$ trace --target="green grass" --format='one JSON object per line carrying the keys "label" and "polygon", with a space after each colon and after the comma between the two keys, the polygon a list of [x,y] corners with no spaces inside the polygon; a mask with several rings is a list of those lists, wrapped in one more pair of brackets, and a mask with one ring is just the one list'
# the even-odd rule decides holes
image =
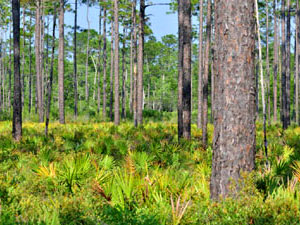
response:
{"label": "green grass", "polygon": [[0,224],[198,224],[299,224],[300,212],[300,202],[299,191],[300,167],[297,163],[300,158],[300,128],[291,128],[285,132],[277,125],[268,128],[271,169],[265,167],[265,159],[262,149],[262,124],[257,125],[257,146],[256,169],[252,174],[243,175],[244,188],[240,193],[240,197],[235,199],[227,199],[221,202],[211,202],[209,198],[209,186],[212,152],[211,147],[213,127],[209,124],[209,148],[205,151],[201,145],[201,131],[192,126],[192,141],[177,143],[177,124],[169,123],[149,122],[142,127],[134,128],[131,123],[123,123],[117,127],[108,122],[96,123],[70,123],[66,125],[50,124],[49,137],[44,137],[44,124],[25,122],[23,140],[19,143],[12,142],[11,133],[11,122],[0,122]]}

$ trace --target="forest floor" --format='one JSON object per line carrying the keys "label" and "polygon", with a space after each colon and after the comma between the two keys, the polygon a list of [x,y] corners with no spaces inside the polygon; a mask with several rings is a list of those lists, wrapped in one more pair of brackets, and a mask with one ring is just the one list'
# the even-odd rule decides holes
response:
{"label": "forest floor", "polygon": [[209,198],[209,186],[212,152],[211,146],[213,127],[209,124],[209,147],[205,151],[201,145],[201,131],[192,125],[192,141],[177,143],[177,125],[170,123],[148,123],[141,127],[135,129],[131,123],[123,123],[117,127],[110,123],[70,123],[66,125],[50,124],[49,136],[45,137],[43,124],[24,122],[23,138],[20,143],[15,143],[11,137],[11,122],[0,122],[0,224],[6,225],[13,224],[300,224],[300,186],[298,182],[300,176],[300,128],[291,128],[284,132],[278,124],[268,128],[269,155],[270,168],[265,166],[266,159],[262,149],[262,126],[257,124],[257,138],[256,169],[252,174],[244,175],[241,181],[243,188],[236,199],[231,198],[218,202],[211,202]]}

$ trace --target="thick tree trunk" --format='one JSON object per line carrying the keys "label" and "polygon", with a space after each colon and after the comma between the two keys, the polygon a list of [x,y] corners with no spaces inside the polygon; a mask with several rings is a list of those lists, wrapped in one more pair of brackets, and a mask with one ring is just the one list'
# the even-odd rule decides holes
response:
{"label": "thick tree trunk", "polygon": [[178,8],[179,30],[179,39],[178,78],[178,137],[179,141],[182,138],[186,139],[190,139],[191,135],[191,45],[192,40],[191,11],[191,0],[182,1],[184,0],[178,0]]}
{"label": "thick tree trunk", "polygon": [[203,98],[202,113],[202,138],[203,148],[207,148],[207,141],[208,137],[207,134],[208,114],[208,86],[209,66],[210,51],[211,33],[211,8],[212,8],[211,4],[211,0],[208,0],[207,18],[206,35],[206,48],[205,57],[204,70],[202,94]]}
{"label": "thick tree trunk", "polygon": [[46,137],[48,134],[48,128],[50,116],[51,103],[52,91],[53,76],[54,62],[55,44],[55,37],[56,19],[57,15],[56,14],[56,6],[54,2],[53,24],[52,44],[51,61],[50,74],[48,84],[48,92],[47,107],[46,116],[45,133]]}
{"label": "thick tree trunk", "polygon": [[203,41],[203,0],[199,0],[200,13],[199,16],[199,46],[198,65],[198,107],[197,122],[197,126],[199,130],[202,126],[202,69],[203,59],[202,55]]}
{"label": "thick tree trunk", "polygon": [[74,78],[74,113],[75,119],[77,118],[78,114],[78,95],[77,78],[77,18],[78,6],[78,2],[79,1],[75,0],[75,9],[74,26],[74,46],[73,50],[74,54],[73,66]]}
{"label": "thick tree trunk", "polygon": [[106,7],[104,7],[103,24],[103,118],[106,119],[106,111],[107,93],[107,85],[106,80],[107,74],[106,76],[107,70],[107,47],[106,30],[106,18],[107,12]]}
{"label": "thick tree trunk", "polygon": [[276,8],[276,4],[277,0],[273,0],[273,5],[274,23],[274,52],[273,71],[273,121],[276,122],[277,122],[277,86],[278,68],[278,30],[277,21]]}
{"label": "thick tree trunk", "polygon": [[214,131],[213,150],[212,171],[210,189],[211,199],[217,199],[221,196],[224,197],[235,194],[230,192],[233,184],[239,190],[238,181],[242,171],[250,171],[254,169],[255,149],[255,83],[254,64],[255,32],[254,1],[250,0],[234,0],[230,1],[224,0],[215,0],[215,42],[216,50],[214,66],[215,76],[215,102],[214,123],[215,127]]}
{"label": "thick tree trunk", "polygon": [[61,124],[65,124],[65,120],[64,103],[64,0],[60,0],[60,5],[59,12],[60,10],[59,19],[59,46],[58,65],[58,87],[59,107],[59,121]]}
{"label": "thick tree trunk", "polygon": [[14,53],[14,93],[13,114],[13,126],[12,133],[13,137],[16,141],[20,141],[22,136],[22,104],[21,100],[22,100],[21,94],[22,96],[21,90],[20,65],[20,1],[18,0],[12,0],[12,4],[13,26],[13,31]]}
{"label": "thick tree trunk", "polygon": [[114,27],[115,25],[114,32],[115,45],[114,54],[114,90],[115,94],[114,99],[114,123],[115,125],[119,125],[120,123],[120,112],[119,105],[120,101],[119,96],[119,20],[118,22],[119,16],[119,4],[118,0],[114,0]]}
{"label": "thick tree trunk", "polygon": [[144,55],[144,35],[145,15],[145,0],[140,0],[140,11],[139,30],[139,37],[138,56],[138,68],[137,87],[137,125],[141,125],[143,121],[143,114],[142,116],[143,108],[143,75]]}

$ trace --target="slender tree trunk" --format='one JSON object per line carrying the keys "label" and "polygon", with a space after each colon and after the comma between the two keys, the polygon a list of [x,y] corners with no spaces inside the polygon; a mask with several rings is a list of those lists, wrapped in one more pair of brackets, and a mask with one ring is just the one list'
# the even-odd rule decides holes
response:
{"label": "slender tree trunk", "polygon": [[273,111],[273,121],[276,122],[277,122],[277,86],[278,68],[278,30],[277,23],[276,6],[277,0],[273,0],[273,4],[274,24],[274,52],[273,71]]}
{"label": "slender tree trunk", "polygon": [[107,11],[105,6],[104,8],[103,26],[103,117],[105,120],[106,116],[106,108],[107,96],[106,92],[107,90],[106,76],[107,67],[106,69],[107,61],[107,47],[106,30],[106,19]]}
{"label": "slender tree trunk", "polygon": [[113,49],[114,41],[114,30],[113,19],[111,22],[111,54],[110,77],[110,120],[113,121],[113,100],[114,96],[113,83],[114,65],[114,47]]}
{"label": "slender tree trunk", "polygon": [[58,82],[59,94],[58,92],[59,98],[59,121],[61,124],[65,124],[65,120],[64,103],[64,0],[60,0],[60,5],[59,12],[60,10],[59,19],[59,46],[58,65]]}
{"label": "slender tree trunk", "polygon": [[87,0],[87,17],[88,31],[87,43],[86,52],[86,57],[85,74],[85,97],[87,104],[89,101],[89,92],[88,75],[88,67],[89,51],[89,45],[90,33],[90,29],[89,12],[89,0]]}
{"label": "slender tree trunk", "polygon": [[287,18],[287,23],[286,44],[287,42],[286,49],[286,90],[287,94],[286,101],[286,115],[285,115],[287,122],[287,126],[291,125],[290,124],[290,104],[291,104],[290,100],[291,94],[290,96],[291,77],[290,58],[290,53],[291,31],[291,18],[290,13],[291,9],[290,4],[290,0],[287,0],[287,7],[288,11]]}
{"label": "slender tree trunk", "polygon": [[25,90],[25,50],[26,40],[25,42],[26,38],[25,27],[26,11],[26,9],[24,6],[23,11],[23,27],[22,25],[23,29],[23,44],[22,61],[22,73],[21,78],[22,94],[22,109],[24,106]]}
{"label": "slender tree trunk", "polygon": [[199,0],[200,13],[199,16],[199,42],[198,69],[198,107],[197,122],[197,126],[199,130],[202,126],[202,98],[203,100],[202,93],[202,68],[203,60],[202,56],[203,42],[203,0]]}
{"label": "slender tree trunk", "polygon": [[299,126],[299,85],[300,67],[300,50],[299,46],[300,42],[300,14],[299,1],[296,1],[297,6],[296,23],[296,61],[296,81],[296,91],[295,100],[296,98],[295,105],[296,122]]}
{"label": "slender tree trunk", "polygon": [[215,76],[215,92],[214,131],[213,150],[212,171],[210,187],[211,199],[217,199],[220,197],[232,196],[236,193],[231,193],[231,188],[233,184],[239,190],[238,181],[242,172],[250,171],[254,169],[255,150],[255,86],[254,63],[255,33],[254,1],[250,0],[234,0],[230,1],[226,0],[215,0],[215,38],[216,54],[214,66]]}
{"label": "slender tree trunk", "polygon": [[119,125],[120,123],[120,112],[119,105],[120,101],[119,97],[119,20],[118,22],[119,16],[119,5],[118,0],[114,0],[114,27],[115,25],[114,32],[115,45],[114,54],[114,90],[115,94],[114,99],[114,121],[115,125]]}
{"label": "slender tree trunk", "polygon": [[11,83],[12,69],[12,45],[11,28],[11,23],[9,23],[9,40],[10,38],[9,45],[9,79],[8,96],[9,111],[10,113],[11,107],[11,85],[12,87]]}
{"label": "slender tree trunk", "polygon": [[202,115],[202,139],[203,147],[206,148],[207,146],[207,141],[208,137],[207,133],[208,115],[208,86],[209,66],[210,51],[211,33],[211,8],[212,8],[211,4],[211,0],[208,0],[207,11],[207,16],[206,37],[206,50],[205,57],[204,70],[202,96],[203,96]]}
{"label": "slender tree trunk", "polygon": [[54,2],[53,24],[53,28],[52,43],[51,61],[50,76],[49,75],[48,90],[48,95],[47,106],[46,117],[45,132],[46,137],[48,134],[48,128],[50,116],[51,103],[52,91],[53,76],[54,62],[55,44],[55,37],[56,19],[56,6]]}
{"label": "slender tree trunk", "polygon": [[[133,35],[134,31],[133,22],[131,24],[131,30],[130,51],[130,96],[129,105],[130,113],[133,113]],[[133,4],[132,7],[131,21],[133,21],[133,13],[134,9],[133,8]]]}
{"label": "slender tree trunk", "polygon": [[41,13],[41,0],[37,0],[36,17],[35,36],[35,53],[36,73],[36,101],[39,114],[39,121],[40,123],[43,122],[43,113],[44,115],[43,108],[42,89],[42,78],[40,61],[41,47],[41,23],[40,25],[41,19],[40,21]]}
{"label": "slender tree trunk", "polygon": [[[98,48],[99,52],[98,59],[98,71],[97,94],[97,110],[98,114],[100,113],[101,95],[100,87],[101,83],[101,53],[102,37],[101,32],[102,26],[101,28],[102,22],[102,8],[100,7],[99,18],[99,42]],[[100,4],[100,0],[99,2]],[[99,3],[99,7],[100,5]]]}
{"label": "slender tree trunk", "polygon": [[285,26],[285,0],[282,0],[281,5],[281,25],[282,33],[281,31],[282,46],[281,50],[282,52],[282,65],[281,88],[282,99],[281,102],[282,102],[281,107],[281,119],[283,124],[283,128],[286,129],[287,129],[288,125],[286,115],[288,114],[286,113],[287,109],[286,107],[287,101],[286,79],[287,67],[286,51]]}
{"label": "slender tree trunk", "polygon": [[262,98],[263,116],[263,125],[264,139],[264,143],[265,153],[267,161],[267,166],[268,164],[268,149],[267,142],[266,123],[267,117],[266,112],[265,93],[264,78],[263,71],[262,52],[261,44],[260,31],[259,15],[258,10],[258,0],[255,1],[256,15],[256,24],[258,41],[259,55],[259,64],[260,76],[261,88]]}
{"label": "slender tree trunk", "polygon": [[266,93],[266,97],[267,101],[268,111],[267,113],[268,117],[267,117],[269,125],[270,125],[271,121],[271,114],[270,97],[270,75],[269,58],[269,7],[268,0],[266,0],[266,65],[267,79],[266,86],[267,84]]}
{"label": "slender tree trunk", "polygon": [[137,87],[137,125],[141,125],[143,121],[143,114],[142,116],[143,108],[143,74],[144,54],[144,34],[145,14],[145,0],[140,0],[140,11],[139,30],[139,37],[138,56],[138,68]]}
{"label": "slender tree trunk", "polygon": [[78,114],[78,95],[77,78],[77,18],[78,6],[78,2],[79,1],[75,0],[75,9],[74,26],[74,46],[73,50],[74,58],[73,62],[74,80],[74,113],[75,119],[77,118]]}
{"label": "slender tree trunk", "polygon": [[185,139],[190,139],[191,135],[191,45],[192,39],[191,10],[191,1],[189,0],[184,1],[178,0],[178,8],[179,30],[179,62],[178,75],[179,79],[178,84],[178,130],[178,139],[184,138]]}
{"label": "slender tree trunk", "polygon": [[18,0],[12,0],[12,4],[13,26],[13,30],[14,52],[14,93],[13,114],[13,126],[12,133],[13,137],[16,141],[20,141],[22,137],[22,105],[21,98],[22,100],[21,94],[22,96],[21,90],[20,65],[20,1]]}
{"label": "slender tree trunk", "polygon": [[137,61],[138,63],[137,56],[137,37],[136,18],[136,0],[133,0],[133,22],[133,102],[134,124],[136,128],[138,124],[137,117],[137,75]]}
{"label": "slender tree trunk", "polygon": [[123,30],[123,39],[122,56],[122,96],[121,94],[122,100],[122,106],[121,117],[123,120],[126,116],[126,104],[125,93],[126,89],[125,74],[125,56],[126,38],[126,29],[124,25]]}

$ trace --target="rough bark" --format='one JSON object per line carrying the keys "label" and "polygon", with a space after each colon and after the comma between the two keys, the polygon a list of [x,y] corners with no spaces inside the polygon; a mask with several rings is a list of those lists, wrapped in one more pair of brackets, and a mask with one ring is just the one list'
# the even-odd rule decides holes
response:
{"label": "rough bark", "polygon": [[198,69],[198,107],[197,122],[197,126],[199,130],[202,126],[202,84],[202,68],[203,60],[202,56],[203,40],[203,0],[199,0],[200,13],[199,16],[199,42]]}
{"label": "rough bark", "polygon": [[114,65],[114,46],[113,48],[114,42],[114,30],[113,19],[111,22],[111,55],[110,72],[110,120],[113,121],[113,100],[114,96],[113,83]]}
{"label": "rough bark", "polygon": [[20,141],[22,137],[22,101],[21,103],[22,98],[21,87],[20,66],[20,1],[18,0],[12,0],[12,4],[13,26],[13,32],[14,54],[14,93],[13,114],[13,124],[12,133],[13,137],[16,141]]}
{"label": "rough bark", "polygon": [[59,15],[59,44],[58,63],[58,87],[59,109],[59,122],[64,125],[65,121],[64,102],[64,0],[60,0]]}
{"label": "rough bark", "polygon": [[115,25],[114,31],[114,35],[115,43],[114,41],[115,46],[114,51],[114,93],[115,91],[114,100],[114,123],[115,125],[119,125],[120,123],[120,111],[119,106],[120,102],[119,89],[119,20],[118,22],[119,16],[119,4],[118,0],[114,0],[114,27]]}
{"label": "rough bark", "polygon": [[282,71],[281,80],[281,119],[283,126],[284,129],[287,129],[288,125],[287,122],[286,113],[287,107],[286,109],[287,99],[286,80],[287,67],[286,50],[286,43],[285,20],[286,22],[285,15],[285,0],[282,0],[281,5],[281,36],[282,44],[281,42],[282,47],[281,48],[282,64],[281,73]]}
{"label": "rough bark", "polygon": [[125,96],[126,92],[126,87],[125,70],[125,57],[126,39],[126,29],[124,25],[123,30],[123,36],[122,45],[123,43],[122,52],[122,90],[121,94],[122,100],[122,106],[121,117],[122,119],[126,118],[126,100]]}
{"label": "rough bark", "polygon": [[133,0],[132,4],[133,4],[133,26],[133,111],[134,125],[136,128],[138,124],[137,119],[137,60],[137,38],[136,19],[136,0]]}
{"label": "rough bark", "polygon": [[88,74],[88,65],[89,53],[89,49],[90,33],[90,28],[89,11],[89,0],[87,0],[87,19],[86,17],[87,21],[88,27],[87,33],[88,31],[87,40],[86,53],[86,57],[85,74],[85,99],[88,104],[89,98],[89,91]]}
{"label": "rough bark", "polygon": [[270,94],[270,74],[269,57],[269,7],[268,0],[266,0],[266,71],[267,75],[266,90],[267,108],[267,114],[268,116],[267,119],[270,126],[271,119]]}
{"label": "rough bark", "polygon": [[287,126],[289,126],[291,121],[290,114],[290,106],[291,102],[290,100],[291,94],[290,96],[291,89],[290,91],[291,81],[291,72],[290,63],[291,39],[291,15],[290,10],[291,12],[290,0],[287,0],[287,19],[286,24],[287,22],[286,43],[286,86],[286,108],[285,115]]}
{"label": "rough bark", "polygon": [[212,199],[217,199],[221,196],[223,197],[235,195],[235,191],[231,192],[231,187],[236,187],[239,191],[238,180],[240,179],[242,171],[250,171],[254,169],[255,147],[255,87],[254,58],[255,38],[254,1],[250,0],[234,0],[230,1],[224,0],[215,0],[215,42],[216,50],[214,66],[215,76],[215,104],[214,123],[215,127],[214,131],[213,150],[212,171],[210,189]]}
{"label": "rough bark", "polygon": [[203,80],[202,95],[203,99],[202,110],[202,141],[204,150],[207,146],[207,141],[208,137],[207,134],[208,114],[208,86],[209,66],[210,51],[211,33],[211,6],[211,0],[208,0],[207,11],[207,16],[206,37],[206,49],[205,54],[204,73]]}
{"label": "rough bark", "polygon": [[191,43],[192,39],[191,12],[191,1],[189,0],[186,1],[178,0],[178,8],[179,30],[179,39],[178,78],[178,139],[184,138],[185,139],[190,139],[191,135]]}
{"label": "rough bark", "polygon": [[47,109],[46,114],[45,133],[46,137],[48,134],[48,130],[50,115],[51,104],[52,92],[53,75],[54,63],[55,44],[55,37],[56,19],[57,15],[56,14],[56,6],[54,2],[53,24],[52,37],[52,45],[51,60],[51,64],[49,77],[48,86],[48,90]]}

